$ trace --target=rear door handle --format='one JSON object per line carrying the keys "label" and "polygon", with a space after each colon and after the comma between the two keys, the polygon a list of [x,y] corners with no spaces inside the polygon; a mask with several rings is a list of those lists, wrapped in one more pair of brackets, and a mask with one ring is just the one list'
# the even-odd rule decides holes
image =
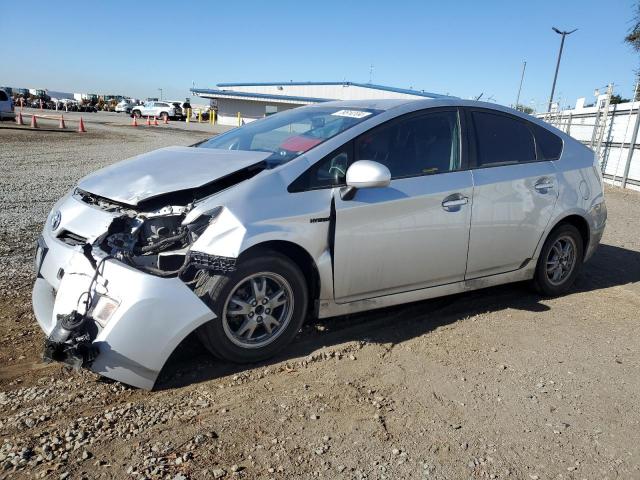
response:
{"label": "rear door handle", "polygon": [[442,207],[447,211],[455,211],[459,210],[461,206],[468,204],[468,197],[464,196],[461,194],[454,194],[445,198],[442,202]]}
{"label": "rear door handle", "polygon": [[546,178],[541,178],[543,179],[538,180],[534,186],[534,188],[538,191],[542,193],[546,193],[547,190],[552,189],[554,188],[554,184],[550,179]]}

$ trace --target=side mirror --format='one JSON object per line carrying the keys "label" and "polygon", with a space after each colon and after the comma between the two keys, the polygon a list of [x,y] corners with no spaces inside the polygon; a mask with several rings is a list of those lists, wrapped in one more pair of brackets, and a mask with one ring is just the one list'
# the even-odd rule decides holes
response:
{"label": "side mirror", "polygon": [[361,160],[353,163],[348,169],[346,175],[346,182],[347,186],[342,189],[340,197],[344,200],[351,200],[355,194],[357,189],[367,188],[386,187],[390,184],[391,176],[389,169],[380,163],[368,160]]}

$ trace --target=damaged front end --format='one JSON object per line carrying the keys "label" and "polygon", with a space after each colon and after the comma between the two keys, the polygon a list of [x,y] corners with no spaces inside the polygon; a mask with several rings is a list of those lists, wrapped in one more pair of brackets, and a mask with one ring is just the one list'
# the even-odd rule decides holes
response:
{"label": "damaged front end", "polygon": [[202,215],[188,225],[184,223],[187,214],[192,208],[192,204],[185,206],[168,206],[152,212],[125,211],[121,216],[115,218],[105,234],[97,238],[93,245],[108,255],[126,264],[151,274],[165,277],[180,275],[186,268],[188,263],[190,247],[199,237],[215,218],[221,209],[217,208]]}
{"label": "damaged front end", "polygon": [[[44,361],[58,361],[75,368],[88,367],[98,374],[142,388],[151,388],[164,364],[177,345],[189,334],[216,316],[202,299],[204,286],[233,271],[246,229],[229,209],[218,205],[212,200],[215,194],[247,180],[264,170],[263,154],[248,154],[210,150],[174,148],[151,153],[136,160],[109,167],[103,173],[84,178],[76,188],[57,203],[45,224],[36,254],[36,278],[33,291],[33,306],[36,319],[46,335]],[[181,177],[173,154],[181,153],[191,169]],[[203,184],[199,183],[213,171],[218,171],[217,178]],[[218,255],[210,254],[214,244]]]}
{"label": "damaged front end", "polygon": [[[90,367],[100,352],[95,343],[98,338],[98,333],[106,327],[120,303],[107,295],[109,281],[105,276],[105,262],[112,259],[141,272],[162,278],[178,278],[187,286],[199,284],[209,277],[209,272],[229,272],[235,268],[235,259],[221,259],[199,252],[191,253],[191,247],[216,218],[222,209],[218,207],[201,214],[187,223],[187,215],[194,207],[193,202],[183,206],[167,206],[151,211],[140,211],[135,208],[114,203],[78,189],[74,193],[74,198],[114,215],[106,231],[92,242],[83,244],[79,251],[90,267],[86,289],[79,296],[75,308],[69,313],[57,313],[55,324],[45,341],[43,356],[45,362],[61,362],[76,370],[82,367]],[[68,272],[73,275],[79,272]]]}

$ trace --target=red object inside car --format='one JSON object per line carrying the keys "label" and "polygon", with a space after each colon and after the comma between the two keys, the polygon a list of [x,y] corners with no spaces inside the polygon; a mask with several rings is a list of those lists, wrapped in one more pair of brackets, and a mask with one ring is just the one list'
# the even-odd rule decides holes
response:
{"label": "red object inside car", "polygon": [[315,146],[321,143],[322,139],[308,137],[302,136],[295,136],[289,138],[282,143],[281,146],[282,149],[293,152],[305,152]]}

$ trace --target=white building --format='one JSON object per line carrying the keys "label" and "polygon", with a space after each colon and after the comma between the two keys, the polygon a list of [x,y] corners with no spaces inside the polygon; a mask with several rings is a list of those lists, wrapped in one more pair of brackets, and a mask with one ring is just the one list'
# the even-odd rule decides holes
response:
{"label": "white building", "polygon": [[218,114],[218,123],[225,125],[237,125],[243,122],[249,122],[285,110],[301,106],[333,100],[347,100],[397,98],[417,99],[432,98],[441,98],[447,96],[423,91],[397,88],[371,84],[348,82],[285,82],[281,83],[219,83],[216,89],[190,89],[193,94],[203,98],[209,99],[212,107],[217,108]]}
{"label": "white building", "polygon": [[610,105],[606,112],[604,108],[607,100],[607,95],[598,95],[593,106],[586,106],[586,98],[579,98],[574,108],[563,110],[556,109],[549,113],[541,113],[536,116],[555,126],[594,150],[598,156],[605,181],[612,184],[640,191],[640,136],[638,132],[640,128],[640,101]]}

